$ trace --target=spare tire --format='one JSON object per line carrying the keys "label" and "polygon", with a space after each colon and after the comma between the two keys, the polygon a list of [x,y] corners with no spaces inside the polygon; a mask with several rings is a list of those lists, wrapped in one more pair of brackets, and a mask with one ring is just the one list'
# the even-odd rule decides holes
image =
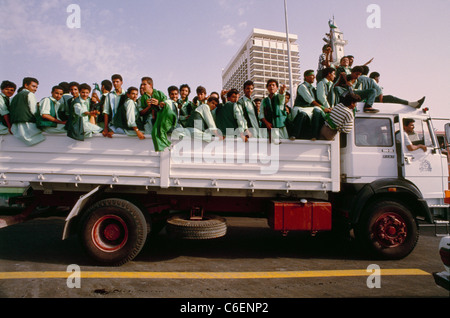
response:
{"label": "spare tire", "polygon": [[200,240],[213,239],[225,236],[227,231],[226,219],[213,215],[204,216],[202,220],[192,220],[186,215],[175,215],[167,220],[167,233],[174,238],[192,240]]}

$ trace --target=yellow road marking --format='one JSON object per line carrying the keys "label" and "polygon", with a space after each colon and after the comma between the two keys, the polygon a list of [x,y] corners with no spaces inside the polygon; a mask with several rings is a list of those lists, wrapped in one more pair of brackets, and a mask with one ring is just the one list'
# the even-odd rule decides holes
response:
{"label": "yellow road marking", "polygon": [[[365,270],[329,270],[325,271],[291,271],[269,272],[104,272],[80,271],[80,278],[136,279],[263,279],[286,278],[307,278],[330,277],[343,277],[370,276],[374,272]],[[75,273],[73,272],[51,271],[45,272],[0,272],[0,280],[11,279],[38,279],[61,278],[67,278]],[[427,276],[431,274],[419,269],[380,269],[380,276]]]}

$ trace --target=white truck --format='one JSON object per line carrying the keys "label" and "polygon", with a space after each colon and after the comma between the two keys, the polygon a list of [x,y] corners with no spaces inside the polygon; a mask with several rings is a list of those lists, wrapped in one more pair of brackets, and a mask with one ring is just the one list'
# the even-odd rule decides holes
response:
{"label": "white truck", "polygon": [[[432,224],[438,219],[449,221],[449,205],[444,201],[449,198],[447,157],[441,151],[435,135],[432,120],[427,111],[396,104],[375,104],[380,111],[377,115],[362,112],[362,105],[358,105],[355,120],[355,127],[351,133],[338,135],[334,141],[284,140],[277,142],[266,139],[250,139],[246,144],[239,138],[208,142],[186,138],[175,141],[163,152],[155,152],[150,135],[145,140],[124,136],[115,136],[111,139],[100,136],[81,141],[74,140],[64,135],[46,135],[46,141],[28,148],[13,136],[0,136],[0,181],[6,186],[18,183],[28,187],[22,196],[9,201],[24,204],[25,208],[20,214],[0,217],[0,227],[6,227],[35,217],[39,206],[68,207],[63,239],[78,233],[88,254],[102,264],[117,266],[132,260],[141,250],[149,234],[161,230],[166,224],[168,233],[186,239],[210,239],[226,235],[226,219],[223,214],[264,216],[273,230],[286,234],[290,231],[305,231],[313,234],[323,231],[330,231],[338,224],[344,224],[347,232],[353,231],[355,238],[379,256],[390,259],[403,258],[413,251],[419,237],[418,220]],[[396,143],[396,134],[403,134],[402,118],[414,118],[417,133],[427,150],[405,151],[402,138]],[[447,124],[447,142],[449,137],[449,128]]]}

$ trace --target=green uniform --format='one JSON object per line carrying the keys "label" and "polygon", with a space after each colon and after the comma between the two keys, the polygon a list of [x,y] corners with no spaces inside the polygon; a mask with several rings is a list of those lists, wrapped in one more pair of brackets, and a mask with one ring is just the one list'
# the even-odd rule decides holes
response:
{"label": "green uniform", "polygon": [[117,131],[114,131],[113,122],[112,124],[113,119],[117,112],[117,110],[119,106],[120,100],[125,94],[125,90],[123,88],[120,94],[115,90],[107,94],[104,100],[103,110],[103,114],[109,115],[108,116],[108,128],[112,130],[113,132],[118,133]]}
{"label": "green uniform", "polygon": [[65,124],[59,124],[43,119],[41,115],[49,115],[59,120],[61,120],[60,116],[59,116],[62,104],[63,100],[56,101],[53,97],[48,97],[41,100],[39,104],[39,116],[37,120],[37,124],[44,132],[49,133],[66,133]]}
{"label": "green uniform", "polygon": [[7,97],[2,93],[0,93],[0,135],[4,135],[9,133],[7,125],[2,116],[9,115],[9,111],[10,99]]}
{"label": "green uniform", "polygon": [[39,143],[45,140],[45,137],[40,129],[36,125],[37,101],[34,93],[30,92],[25,88],[12,99],[10,107],[11,130],[14,136],[25,143],[26,145],[31,146]]}
{"label": "green uniform", "polygon": [[261,128],[260,122],[258,116],[257,110],[254,101],[250,99],[245,96],[244,96],[239,99],[238,104],[241,105],[242,109],[243,115],[246,121],[248,129],[250,129],[254,138],[259,138],[263,137],[263,134]]}
{"label": "green uniform", "polygon": [[317,91],[317,102],[323,106],[325,108],[330,108],[334,106],[335,105],[335,101],[334,86],[333,82],[325,78],[318,83],[316,93]]}
{"label": "green uniform", "polygon": [[111,124],[110,129],[115,133],[121,134],[125,134],[131,136],[135,136],[137,135],[133,127],[136,127],[140,130],[144,130],[144,126],[142,122],[136,102],[124,95],[120,99],[116,112]]}
{"label": "green uniform", "polygon": [[78,97],[78,98],[74,100],[73,106],[75,114],[80,117],[82,118],[84,132],[84,136],[86,137],[90,137],[94,134],[102,132],[102,128],[96,125],[91,123],[89,120],[89,116],[84,113],[91,111],[90,110],[90,98],[88,98],[84,100],[80,97]]}
{"label": "green uniform", "polygon": [[154,146],[156,151],[163,151],[167,148],[170,147],[171,143],[168,137],[169,132],[174,128],[177,122],[177,115],[170,106],[167,105],[161,109],[157,117],[151,133]]}
{"label": "green uniform", "polygon": [[[160,91],[156,90],[153,90],[153,92],[151,96],[146,93],[139,98],[138,101],[138,107],[139,111],[141,111],[148,107],[147,100],[154,98],[160,103],[166,101],[167,99],[166,95]],[[152,106],[148,111],[146,114],[142,115],[142,119],[144,124],[145,134],[151,134],[153,126],[157,119],[152,117],[152,108],[155,112],[157,118],[157,115],[160,110],[161,109],[157,106]]]}
{"label": "green uniform", "polygon": [[354,89],[355,93],[362,91],[374,89],[376,97],[380,96],[382,93],[382,89],[377,83],[375,80],[365,75],[361,75],[357,80],[354,86]]}
{"label": "green uniform", "polygon": [[272,124],[273,128],[279,128],[279,134],[281,139],[287,139],[289,136],[286,127],[286,123],[287,114],[285,110],[285,94],[275,93],[272,98],[268,97],[264,98],[261,104],[261,107],[259,115],[260,120],[265,119]]}
{"label": "green uniform", "polygon": [[223,135],[235,136],[236,128],[238,131],[238,133],[243,133],[247,128],[247,124],[245,120],[241,106],[236,103],[228,102],[216,108],[215,119],[216,124],[217,128],[221,131]]}
{"label": "green uniform", "polygon": [[298,139],[304,139],[319,138],[320,130],[324,122],[324,113],[320,107],[314,105],[314,101],[317,101],[317,91],[311,83],[305,82],[298,86],[297,91],[297,95],[294,106],[289,116],[288,123],[289,135]]}
{"label": "green uniform", "polygon": [[209,142],[212,140],[213,133],[216,134],[220,134],[210,108],[208,104],[200,104],[193,112],[187,123],[187,129],[190,135],[194,134],[194,138]]}
{"label": "green uniform", "polygon": [[187,99],[183,101],[183,100],[179,99],[178,104],[181,104],[181,109],[179,109],[179,120],[180,124],[184,127],[186,127],[186,122],[189,117],[192,113],[194,109],[194,106],[192,102]]}

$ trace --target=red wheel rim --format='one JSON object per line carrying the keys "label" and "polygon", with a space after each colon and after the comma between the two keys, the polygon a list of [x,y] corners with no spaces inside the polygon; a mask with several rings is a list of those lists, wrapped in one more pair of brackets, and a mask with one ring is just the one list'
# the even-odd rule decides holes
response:
{"label": "red wheel rim", "polygon": [[114,252],[121,249],[126,243],[128,239],[128,228],[126,224],[120,217],[113,215],[106,215],[96,221],[92,229],[92,240],[95,246],[99,249],[105,252]]}
{"label": "red wheel rim", "polygon": [[375,222],[372,228],[372,232],[375,238],[382,246],[387,247],[395,247],[403,244],[406,240],[408,231],[407,226],[405,222],[401,216],[396,213],[388,212],[381,215]]}

